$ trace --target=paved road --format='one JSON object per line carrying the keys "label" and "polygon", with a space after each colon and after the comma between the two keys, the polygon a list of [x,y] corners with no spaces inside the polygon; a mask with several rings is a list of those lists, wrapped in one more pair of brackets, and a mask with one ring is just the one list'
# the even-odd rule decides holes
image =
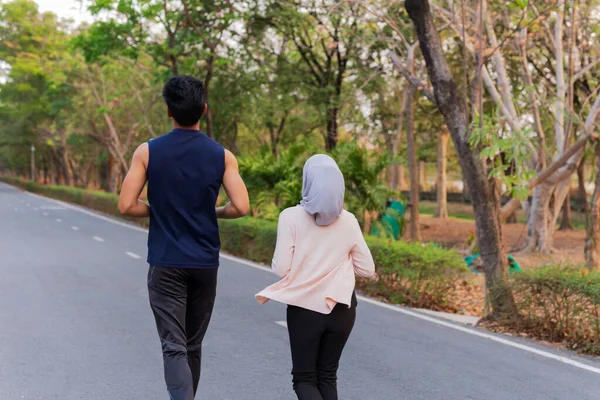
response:
{"label": "paved road", "polygon": [[[14,189],[0,183],[0,400],[39,399],[82,400],[165,400],[160,349],[146,295],[145,233]],[[529,347],[524,350],[375,305],[362,302],[359,306],[358,322],[342,361],[339,386],[341,400],[415,400],[600,399],[600,363],[525,341],[516,342]],[[290,384],[290,360],[286,329],[276,322],[284,320],[284,307],[278,304],[256,305],[253,294],[276,279],[269,273],[229,260],[222,261],[216,311],[205,342],[204,367],[199,398],[213,400],[293,400]],[[537,350],[565,357],[574,366],[526,350]]]}

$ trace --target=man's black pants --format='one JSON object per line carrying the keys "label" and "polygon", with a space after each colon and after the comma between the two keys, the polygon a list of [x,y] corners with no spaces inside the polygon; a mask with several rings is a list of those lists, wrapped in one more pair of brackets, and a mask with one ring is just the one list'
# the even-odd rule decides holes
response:
{"label": "man's black pants", "polygon": [[287,306],[287,321],[291,347],[293,366],[293,387],[299,400],[337,400],[337,373],[341,356],[346,343],[353,328],[356,316],[356,298],[353,293],[351,308],[343,304],[337,304],[331,313],[326,315],[299,307]]}
{"label": "man's black pants", "polygon": [[201,368],[201,353],[202,343],[210,321],[216,295],[217,275],[218,269],[193,269],[150,266],[148,276],[149,301],[155,318],[159,336],[161,341],[164,363],[164,373],[168,392],[172,400],[193,400],[197,390]]}

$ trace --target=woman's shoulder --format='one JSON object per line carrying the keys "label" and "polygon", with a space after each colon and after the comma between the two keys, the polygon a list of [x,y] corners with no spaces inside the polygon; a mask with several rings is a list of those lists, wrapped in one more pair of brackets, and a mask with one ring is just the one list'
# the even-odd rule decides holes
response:
{"label": "woman's shoulder", "polygon": [[291,221],[296,220],[300,218],[305,218],[308,214],[302,207],[298,206],[295,206],[284,209],[279,215],[279,220],[280,222],[285,221]]}
{"label": "woman's shoulder", "polygon": [[[279,222],[288,222],[288,223],[304,221],[309,222],[314,222],[314,218],[301,206],[294,206],[285,209],[280,213],[279,218]],[[346,210],[343,210],[339,217],[337,222],[335,225],[347,226],[352,225],[357,225],[358,221],[354,214]]]}
{"label": "woman's shoulder", "polygon": [[351,223],[355,223],[358,222],[358,221],[354,214],[344,209],[341,215],[340,214],[340,218],[343,222],[344,221]]}

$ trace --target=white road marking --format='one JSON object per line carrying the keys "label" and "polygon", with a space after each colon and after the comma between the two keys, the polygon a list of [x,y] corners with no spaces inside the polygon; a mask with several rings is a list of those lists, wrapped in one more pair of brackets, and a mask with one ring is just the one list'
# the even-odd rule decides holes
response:
{"label": "white road marking", "polygon": [[103,238],[96,236],[94,236],[93,239],[98,242],[104,242],[105,240]]}
{"label": "white road marking", "polygon": [[132,252],[126,252],[125,254],[132,258],[136,259],[140,259],[142,257]]}
{"label": "white road marking", "polygon": [[275,324],[279,325],[286,328],[288,327],[287,324],[287,322],[285,321],[275,321]]}
{"label": "white road marking", "polygon": [[14,208],[15,213],[17,210],[18,212],[18,208]]}
{"label": "white road marking", "polygon": [[48,216],[49,214],[46,212],[43,213],[44,216]]}
{"label": "white road marking", "polygon": [[[61,209],[68,208],[104,221],[108,222],[140,232],[147,233],[148,231],[147,229],[134,225],[113,219],[103,215],[91,211],[78,206],[73,205],[57,200],[45,197],[34,193],[26,192],[28,195],[51,202],[61,205],[64,208],[59,208]],[[49,208],[52,209],[60,209],[58,208]]]}
{"label": "white road marking", "polygon": [[76,226],[71,226],[71,228],[75,231],[79,231],[79,228]]}
{"label": "white road marking", "polygon": [[36,207],[34,207],[33,209],[34,211],[38,211],[40,210]]}
{"label": "white road marking", "polygon": [[26,205],[27,207],[31,207],[31,206],[28,202]]}
{"label": "white road marking", "polygon": [[42,206],[39,208],[46,210],[65,210],[65,207],[59,206]]}
{"label": "white road marking", "polygon": [[[424,315],[404,307],[396,306],[388,304],[362,296],[357,296],[360,300],[373,305],[429,322],[475,336],[483,338],[511,347],[515,348],[585,370],[598,374],[600,374],[600,368],[583,363],[568,357],[562,356],[509,340],[504,338],[499,335],[494,335],[460,325]],[[147,233],[147,229],[132,225],[103,216],[76,206],[71,205],[66,203],[27,192],[29,195],[49,201],[111,223],[137,231]],[[273,273],[271,269],[263,265],[236,257],[230,256],[225,254],[221,254],[222,258],[269,273]],[[142,257],[134,255],[138,258]],[[128,253],[125,254],[133,256]]]}
{"label": "white road marking", "polygon": [[62,222],[62,219],[58,218],[57,217],[56,222],[60,222],[58,223]]}

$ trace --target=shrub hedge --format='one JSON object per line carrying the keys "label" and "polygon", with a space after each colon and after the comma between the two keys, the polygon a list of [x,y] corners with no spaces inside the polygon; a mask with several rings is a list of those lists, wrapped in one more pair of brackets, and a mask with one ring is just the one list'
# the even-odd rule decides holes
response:
{"label": "shrub hedge", "polygon": [[[358,285],[366,293],[382,297],[394,303],[411,305],[417,307],[445,310],[450,310],[449,300],[454,289],[454,282],[467,270],[464,262],[457,252],[443,249],[431,244],[411,243],[395,241],[389,241],[368,236],[367,242],[372,252],[379,277],[378,281],[361,280]],[[277,223],[256,218],[247,217],[239,220],[219,220],[223,251],[261,263],[270,263],[276,241]],[[117,209],[118,196],[109,193],[62,186],[41,185],[33,182],[21,180],[17,178],[0,177],[1,181],[20,187],[25,190],[68,202],[78,204],[110,215],[119,216]],[[147,220],[138,219],[134,221],[147,226]]]}
{"label": "shrub hedge", "polygon": [[600,355],[600,271],[590,272],[582,267],[558,265],[550,265],[531,269],[514,274],[511,282],[521,317],[521,325],[518,330],[531,332],[533,335],[549,341],[562,342],[568,347],[575,350]]}

